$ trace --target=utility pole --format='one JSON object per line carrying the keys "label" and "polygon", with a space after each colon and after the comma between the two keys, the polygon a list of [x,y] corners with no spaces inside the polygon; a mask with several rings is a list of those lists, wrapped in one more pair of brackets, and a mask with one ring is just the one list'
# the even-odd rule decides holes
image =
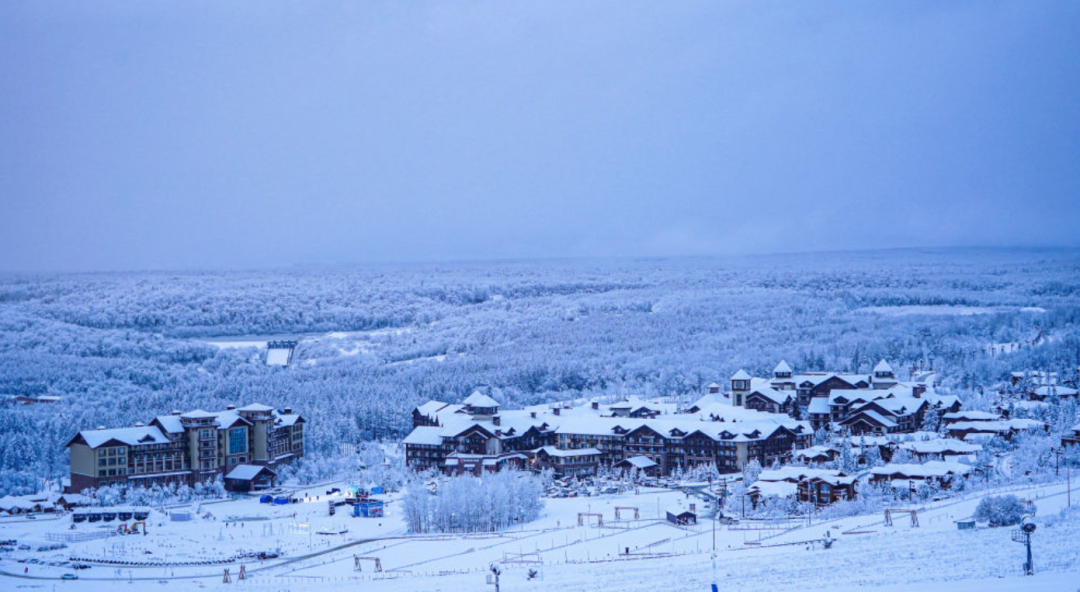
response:
{"label": "utility pole", "polygon": [[712,549],[714,556],[714,568],[715,566],[716,537],[716,523],[718,519],[717,513],[719,512],[718,508],[714,508],[714,514],[712,522]]}

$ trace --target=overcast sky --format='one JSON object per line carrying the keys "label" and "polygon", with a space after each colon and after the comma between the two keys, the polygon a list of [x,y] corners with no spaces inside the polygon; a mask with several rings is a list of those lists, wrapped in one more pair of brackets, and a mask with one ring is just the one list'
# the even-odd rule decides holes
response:
{"label": "overcast sky", "polygon": [[261,267],[311,264],[539,257],[697,255],[944,245],[1080,246],[1080,2],[714,2],[207,2],[56,2],[4,0],[0,16],[0,270],[64,270]]}

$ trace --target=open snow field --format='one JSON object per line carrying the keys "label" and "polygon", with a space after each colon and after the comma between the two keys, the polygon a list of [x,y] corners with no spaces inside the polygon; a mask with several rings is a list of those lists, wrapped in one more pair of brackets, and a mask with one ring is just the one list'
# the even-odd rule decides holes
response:
{"label": "open snow field", "polygon": [[[705,517],[700,525],[679,529],[658,519],[666,510],[695,504],[702,515],[702,501],[677,491],[651,490],[586,498],[549,499],[543,517],[516,530],[478,535],[407,535],[393,495],[384,518],[352,518],[342,506],[333,518],[328,516],[326,486],[299,491],[311,501],[285,506],[259,505],[255,499],[202,505],[192,522],[174,522],[157,512],[152,515],[148,535],[129,535],[76,543],[58,551],[15,550],[0,558],[0,590],[59,590],[111,591],[122,581],[141,590],[233,589],[239,586],[257,589],[311,591],[341,586],[386,591],[495,589],[485,583],[491,563],[502,564],[501,590],[707,590],[712,580],[712,522]],[[1080,585],[1080,512],[1057,516],[1066,503],[1065,483],[1015,491],[1037,503],[1039,528],[1034,537],[1036,576],[1022,577],[1023,546],[1010,541],[1011,528],[957,530],[954,520],[971,515],[980,498],[941,501],[921,509],[917,529],[903,518],[886,528],[880,515],[852,517],[781,530],[777,525],[717,525],[716,575],[721,588],[752,591],[874,589],[878,591],[950,590],[1003,590],[1076,591]],[[0,540],[15,539],[36,548],[54,534],[103,532],[116,526],[82,523],[73,530],[67,516],[52,520],[8,519],[0,524]],[[282,557],[262,562],[250,558],[225,564],[186,566],[152,565],[157,561],[206,563],[245,553],[281,549]],[[134,567],[99,564],[78,572],[59,563],[75,556],[89,563],[120,560],[147,565]],[[592,517],[578,526],[578,512],[603,514],[603,528]],[[638,520],[628,510],[620,521],[615,519],[615,506],[638,508]],[[383,572],[367,559],[356,572],[354,556],[379,558]],[[236,581],[241,563],[247,567],[248,580]],[[829,550],[820,543],[827,533],[836,541]],[[64,573],[78,573],[79,581],[60,581]],[[233,583],[222,583],[224,569],[229,568]],[[525,577],[530,568],[539,572],[536,580]]]}

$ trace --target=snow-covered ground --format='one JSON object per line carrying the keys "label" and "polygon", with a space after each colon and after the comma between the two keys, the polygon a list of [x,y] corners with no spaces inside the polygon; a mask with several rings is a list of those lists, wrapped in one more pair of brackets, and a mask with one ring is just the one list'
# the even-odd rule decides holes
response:
{"label": "snow-covered ground", "polygon": [[[266,561],[246,560],[247,585],[259,589],[311,591],[342,585],[382,591],[485,589],[490,564],[502,564],[502,590],[707,590],[712,580],[713,523],[705,517],[698,526],[676,528],[661,519],[669,509],[685,509],[694,502],[702,515],[702,501],[673,490],[648,490],[596,497],[549,499],[543,517],[510,532],[475,535],[406,535],[396,496],[390,496],[386,518],[351,518],[343,507],[330,518],[324,487],[307,489],[311,501],[285,506],[260,505],[255,499],[203,505],[192,522],[173,522],[155,511],[147,535],[129,535],[78,543],[58,551],[15,550],[0,557],[0,589],[61,585],[72,590],[105,591],[126,580],[157,589],[232,588],[241,562],[224,565],[129,567],[102,565],[76,572],[69,566],[18,562],[27,559],[59,563],[71,557],[149,563],[160,559],[175,562],[208,561],[243,553],[282,549],[282,558]],[[937,502],[921,509],[917,528],[902,520],[887,528],[880,515],[852,517],[781,530],[779,526],[718,525],[716,532],[716,576],[721,588],[744,591],[873,589],[878,590],[1075,590],[1080,579],[1080,512],[1057,516],[1066,503],[1065,483],[1035,487],[1015,492],[1036,502],[1040,527],[1034,537],[1036,576],[1022,576],[1023,546],[1010,541],[1011,527],[958,531],[954,521],[971,515],[980,497]],[[70,516],[52,520],[8,519],[0,524],[0,540],[16,539],[33,547],[48,540],[48,533],[101,532],[116,525],[78,524],[72,531]],[[378,557],[384,571],[376,572],[372,561],[362,561],[362,571],[355,570],[354,556]],[[588,516],[579,527],[578,513],[601,513],[604,527]],[[637,508],[637,520],[629,509],[616,521],[615,507]],[[63,573],[79,573],[79,582],[60,582]],[[829,550],[820,543],[827,533],[836,541]],[[224,568],[230,568],[233,584],[222,583]],[[317,532],[346,530],[345,534],[321,535]],[[538,571],[537,579],[526,578],[529,568]]]}

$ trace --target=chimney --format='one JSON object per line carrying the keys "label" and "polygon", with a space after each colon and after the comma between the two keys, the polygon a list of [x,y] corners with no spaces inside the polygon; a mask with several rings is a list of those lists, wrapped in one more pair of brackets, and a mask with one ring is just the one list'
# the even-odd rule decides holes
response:
{"label": "chimney", "polygon": [[598,410],[599,408],[599,404],[597,401],[593,401],[591,404],[592,409],[594,410]]}
{"label": "chimney", "polygon": [[559,407],[555,407],[553,410],[554,415],[559,416],[560,414],[561,408]]}
{"label": "chimney", "polygon": [[101,425],[102,426],[97,426],[96,430],[105,430],[106,428],[105,426]]}
{"label": "chimney", "polygon": [[533,419],[535,419],[537,417],[537,413],[535,411],[531,411],[530,413],[530,417]]}
{"label": "chimney", "polygon": [[915,398],[920,398],[922,394],[924,394],[926,390],[926,385],[919,384],[913,387],[912,393]]}
{"label": "chimney", "polygon": [[181,415],[181,412],[178,410],[172,410],[170,415],[177,416]]}
{"label": "chimney", "polygon": [[501,424],[501,420],[500,416],[496,415],[495,415],[493,416],[492,417],[492,421],[494,426],[500,426]]}
{"label": "chimney", "polygon": [[133,425],[136,427],[145,427],[145,424],[142,422],[137,422]]}
{"label": "chimney", "polygon": [[286,415],[290,415],[292,414],[292,410],[291,407],[285,407],[283,410],[283,414]]}
{"label": "chimney", "polygon": [[226,410],[231,411],[236,409],[236,406],[231,404],[226,407]]}

